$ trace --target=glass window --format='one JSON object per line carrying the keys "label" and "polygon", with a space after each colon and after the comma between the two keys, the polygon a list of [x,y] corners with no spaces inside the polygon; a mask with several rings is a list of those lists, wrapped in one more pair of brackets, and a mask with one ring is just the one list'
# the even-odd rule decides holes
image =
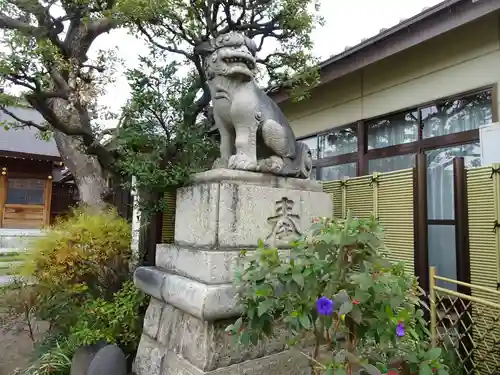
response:
{"label": "glass window", "polygon": [[311,151],[313,160],[317,160],[318,156],[318,138],[317,136],[313,136],[315,137],[311,137],[298,140],[308,145]]}
{"label": "glass window", "polygon": [[355,177],[357,172],[356,162],[331,166],[319,168],[319,179],[323,181],[327,181],[340,180],[344,178],[348,178]]}
{"label": "glass window", "polygon": [[427,138],[477,129],[481,126],[492,122],[492,103],[491,90],[459,99],[455,100],[445,101],[421,110],[423,128],[422,133],[423,138]]}
{"label": "glass window", "polygon": [[468,168],[481,166],[481,158],[479,142],[457,146],[442,148],[426,151],[427,161],[428,167],[427,171],[428,199],[428,218],[432,220],[441,219],[454,219],[454,197],[453,174],[453,159],[456,157],[464,157],[465,166]]}
{"label": "glass window", "polygon": [[399,155],[391,157],[369,160],[369,174],[376,172],[389,172],[404,169],[411,168],[415,166],[415,154],[407,154],[405,155]]}
{"label": "glass window", "polygon": [[45,181],[36,179],[9,178],[7,182],[7,195],[6,204],[40,205],[44,204]]}
{"label": "glass window", "polygon": [[357,151],[357,136],[355,127],[346,127],[339,129],[335,129],[327,133],[319,135],[319,157],[322,158],[335,156],[343,154],[352,153]]}
{"label": "glass window", "polygon": [[[428,246],[429,266],[435,266],[437,270],[438,275],[452,279],[457,279],[457,269],[456,248],[455,229],[455,225],[428,225]],[[456,290],[456,285],[441,281],[437,281],[437,285],[446,288],[453,290]]]}
{"label": "glass window", "polygon": [[398,113],[383,118],[367,122],[368,142],[368,149],[374,149],[412,142],[418,140],[418,110]]}

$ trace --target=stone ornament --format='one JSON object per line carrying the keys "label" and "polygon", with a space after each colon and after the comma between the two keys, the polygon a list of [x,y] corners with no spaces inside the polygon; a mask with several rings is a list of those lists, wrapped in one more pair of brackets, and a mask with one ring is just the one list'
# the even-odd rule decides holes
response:
{"label": "stone ornament", "polygon": [[195,51],[204,57],[204,67],[213,104],[213,117],[221,136],[220,156],[214,164],[214,168],[225,168],[273,174],[280,176],[309,179],[312,167],[312,155],[308,146],[302,142],[298,142],[286,118],[274,101],[265,94],[256,84],[254,78],[256,70],[256,56],[257,48],[255,42],[241,33],[231,32],[202,43],[197,46]]}

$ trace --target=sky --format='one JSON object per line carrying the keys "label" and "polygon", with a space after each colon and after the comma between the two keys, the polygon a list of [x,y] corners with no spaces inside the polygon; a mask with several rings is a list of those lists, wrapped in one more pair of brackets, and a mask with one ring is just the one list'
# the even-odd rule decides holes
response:
{"label": "sky", "polygon": [[[364,39],[378,34],[381,29],[392,27],[401,21],[421,12],[425,8],[434,6],[443,0],[321,0],[321,14],[325,20],[325,25],[315,30],[313,34],[315,56],[323,60],[359,43]],[[117,30],[98,38],[95,42],[94,48],[101,49],[116,46],[120,50],[118,54],[125,64],[118,69],[116,82],[111,85],[102,99],[104,104],[117,112],[125,102],[130,91],[126,80],[121,73],[127,68],[137,66],[139,55],[147,53],[147,49],[143,42],[121,30]],[[107,126],[114,126],[110,122]]]}

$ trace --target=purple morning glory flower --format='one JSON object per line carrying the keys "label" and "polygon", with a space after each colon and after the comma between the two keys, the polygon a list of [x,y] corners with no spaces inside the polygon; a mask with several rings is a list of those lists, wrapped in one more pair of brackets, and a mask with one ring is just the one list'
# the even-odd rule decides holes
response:
{"label": "purple morning glory flower", "polygon": [[405,329],[403,323],[398,323],[396,329],[396,335],[399,337],[403,337],[405,334]]}
{"label": "purple morning glory flower", "polygon": [[332,315],[334,308],[334,302],[326,297],[324,296],[323,296],[316,301],[316,305],[318,313],[321,315],[325,315],[327,316]]}

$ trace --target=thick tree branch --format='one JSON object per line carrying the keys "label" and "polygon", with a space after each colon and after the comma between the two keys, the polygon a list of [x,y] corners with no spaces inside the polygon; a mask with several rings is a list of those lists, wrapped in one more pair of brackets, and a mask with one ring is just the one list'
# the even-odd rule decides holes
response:
{"label": "thick tree branch", "polygon": [[43,31],[41,28],[30,25],[20,20],[9,17],[3,13],[0,13],[0,29],[11,30],[16,30],[26,35],[29,35],[34,37],[38,37],[42,35]]}
{"label": "thick tree branch", "polygon": [[19,123],[24,127],[27,126],[36,128],[40,130],[41,131],[48,131],[49,129],[50,128],[36,123],[30,120],[26,120],[21,118],[13,113],[13,112],[9,110],[4,106],[2,106],[4,105],[0,106],[0,111],[4,112],[6,114]]}

